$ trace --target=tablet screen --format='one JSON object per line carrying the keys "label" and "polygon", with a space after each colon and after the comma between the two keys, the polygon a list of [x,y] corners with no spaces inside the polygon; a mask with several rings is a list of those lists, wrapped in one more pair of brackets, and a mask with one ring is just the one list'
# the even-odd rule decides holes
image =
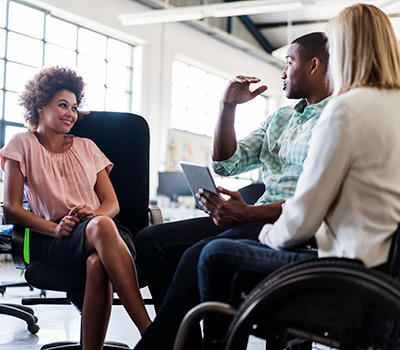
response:
{"label": "tablet screen", "polygon": [[[202,188],[218,195],[220,194],[218,192],[210,171],[207,166],[189,163],[181,162],[181,164],[184,174],[194,197],[201,187]],[[195,196],[196,201],[197,203],[197,199]]]}

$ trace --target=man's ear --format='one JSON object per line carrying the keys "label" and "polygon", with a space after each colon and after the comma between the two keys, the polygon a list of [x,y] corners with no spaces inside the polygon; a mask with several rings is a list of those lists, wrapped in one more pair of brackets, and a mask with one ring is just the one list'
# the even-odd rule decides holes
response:
{"label": "man's ear", "polygon": [[315,74],[317,72],[321,65],[321,62],[319,58],[317,57],[313,57],[310,62],[311,62],[310,69],[310,74]]}
{"label": "man's ear", "polygon": [[43,107],[38,107],[37,110],[37,112],[40,116],[43,112]]}

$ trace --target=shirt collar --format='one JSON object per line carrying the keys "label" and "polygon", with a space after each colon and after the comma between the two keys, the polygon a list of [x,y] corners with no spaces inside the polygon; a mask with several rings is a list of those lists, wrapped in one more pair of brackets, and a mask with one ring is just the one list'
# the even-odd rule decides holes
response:
{"label": "shirt collar", "polygon": [[314,115],[315,112],[320,113],[321,113],[323,109],[327,103],[330,97],[328,95],[328,97],[315,104],[309,105],[307,105],[307,103],[306,99],[302,99],[297,103],[295,104],[294,108],[295,112],[294,116],[295,118],[299,118],[301,120],[306,120],[310,118]]}

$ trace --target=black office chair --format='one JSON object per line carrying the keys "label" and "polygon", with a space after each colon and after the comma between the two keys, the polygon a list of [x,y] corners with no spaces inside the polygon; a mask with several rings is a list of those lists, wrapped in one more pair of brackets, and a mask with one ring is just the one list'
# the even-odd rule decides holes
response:
{"label": "black office chair", "polygon": [[[18,318],[24,320],[27,324],[27,328],[32,334],[36,334],[39,330],[39,326],[37,324],[38,319],[34,314],[33,309],[29,307],[17,304],[0,303],[0,314],[4,314]],[[0,254],[9,254],[13,255],[11,240],[12,240],[11,234],[3,232],[5,233],[0,233]],[[26,282],[9,282],[2,280],[4,281],[0,281],[0,293],[3,297],[7,288],[16,287],[27,287],[31,291],[33,291],[33,287]],[[2,222],[3,228],[9,228],[10,224],[7,220],[3,211]],[[23,206],[27,207],[28,203],[25,195],[23,201]],[[40,289],[40,296],[46,296],[46,291]],[[3,208],[3,204],[1,204],[1,208]]]}
{"label": "black office chair", "polygon": [[265,191],[265,184],[263,183],[252,183],[240,189],[239,190],[240,196],[241,194],[243,200],[246,204],[253,205],[261,196]]}
{"label": "black office chair", "polygon": [[[149,211],[148,203],[149,195],[149,131],[147,123],[142,117],[128,113],[104,112],[91,112],[77,123],[71,131],[73,135],[91,138],[103,152],[115,164],[110,176],[120,204],[120,212],[117,217],[122,224],[129,228],[133,235],[141,229],[149,225],[149,218],[154,214],[153,220],[160,220],[161,216],[159,210]],[[82,309],[85,274],[77,275],[57,270],[38,262],[32,262],[26,267],[25,278],[32,285],[41,289],[67,292],[67,298],[25,298],[21,301],[24,305],[47,304],[61,304],[72,303],[80,310]],[[13,234],[13,242],[15,253],[16,266],[25,266],[22,257],[24,232],[18,226]],[[63,342],[46,345],[41,349],[80,349],[80,343],[67,344]],[[113,343],[107,343],[103,349],[114,349],[127,348],[125,344]],[[120,304],[118,299],[114,299],[114,304]],[[151,300],[145,300],[145,303],[151,303]]]}
{"label": "black office chair", "polygon": [[[261,275],[251,274],[245,284],[235,286],[231,304],[216,302],[203,303],[189,311],[182,322],[175,343],[174,350],[181,350],[185,348],[185,341],[189,330],[194,322],[198,322],[204,315],[211,318],[213,313],[227,315],[233,319],[224,339],[216,340],[219,344],[218,348],[231,350],[246,349],[250,335],[265,339],[268,350],[295,349],[311,349],[312,342],[344,350],[365,349],[384,349],[391,350],[400,349],[400,254],[400,224],[393,238],[387,266],[384,268],[385,272],[365,268],[363,264],[356,260],[337,258],[330,258],[310,260],[289,264],[262,279]],[[238,296],[245,291],[244,301],[237,308]],[[259,284],[247,294],[250,285],[254,285],[261,280]]]}
{"label": "black office chair", "polygon": [[[0,314],[7,315],[18,318],[25,321],[28,329],[32,334],[36,334],[40,327],[36,324],[38,320],[34,313],[33,309],[29,307],[17,304],[0,303]],[[11,235],[7,234],[0,234],[0,254],[12,254]],[[3,296],[7,287],[20,287],[29,286],[29,284],[25,282],[16,282],[6,283],[2,281],[0,285],[0,292]]]}

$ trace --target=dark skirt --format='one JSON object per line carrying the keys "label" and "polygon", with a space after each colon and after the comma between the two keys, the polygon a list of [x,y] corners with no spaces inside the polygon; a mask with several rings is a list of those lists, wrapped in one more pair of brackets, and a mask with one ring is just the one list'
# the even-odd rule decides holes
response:
{"label": "dark skirt", "polygon": [[[70,235],[57,238],[52,237],[30,230],[30,261],[39,261],[51,267],[62,270],[69,271],[80,271],[86,267],[86,261],[89,253],[84,250],[85,240],[85,233],[86,227],[91,219],[88,219],[76,225]],[[115,218],[114,221],[121,237],[127,246],[134,260],[136,259],[136,252],[131,233],[128,228],[124,226]]]}
{"label": "dark skirt", "polygon": [[80,271],[86,267],[86,261],[89,253],[84,250],[85,240],[85,230],[90,218],[76,225],[70,235],[57,238],[52,237],[30,230],[30,261],[39,261],[51,267],[62,270],[69,271]]}

